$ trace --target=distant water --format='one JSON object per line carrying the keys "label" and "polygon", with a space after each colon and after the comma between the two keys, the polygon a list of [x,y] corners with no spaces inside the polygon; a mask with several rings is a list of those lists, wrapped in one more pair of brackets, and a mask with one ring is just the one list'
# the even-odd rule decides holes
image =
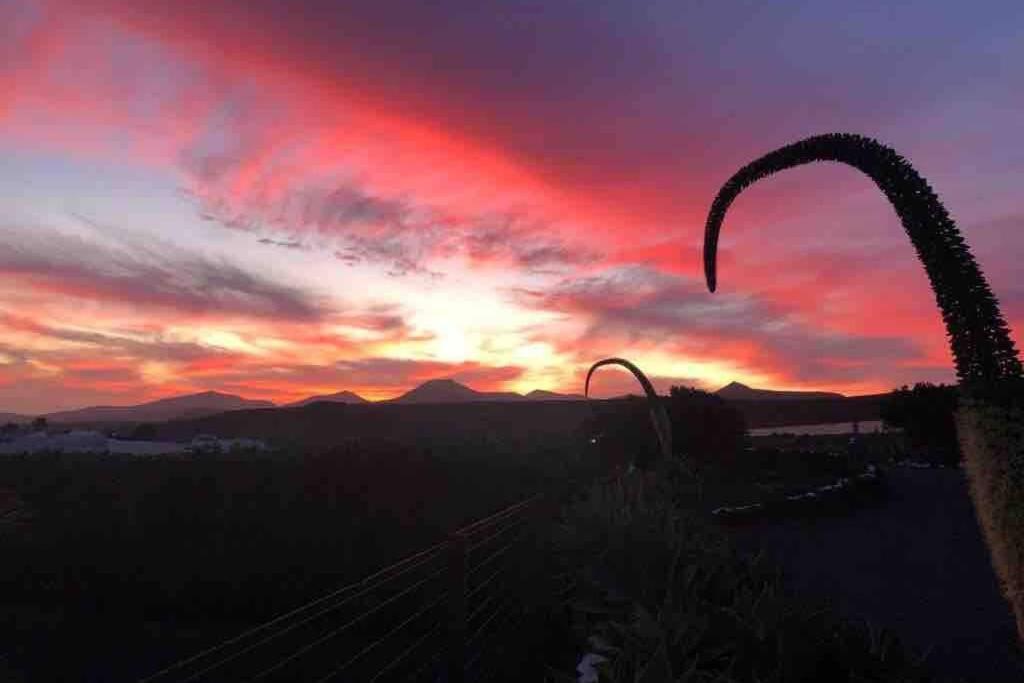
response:
{"label": "distant water", "polygon": [[[849,422],[808,425],[800,425],[759,428],[749,430],[751,436],[768,436],[774,434],[819,435],[832,435],[851,434],[854,430],[854,423]],[[872,433],[884,431],[882,420],[859,421],[859,429],[861,433]]]}

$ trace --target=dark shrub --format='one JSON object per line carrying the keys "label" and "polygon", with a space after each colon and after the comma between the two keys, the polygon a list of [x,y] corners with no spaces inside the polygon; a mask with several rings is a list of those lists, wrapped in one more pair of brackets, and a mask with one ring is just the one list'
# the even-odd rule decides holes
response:
{"label": "dark shrub", "polygon": [[746,426],[742,414],[724,399],[710,393],[692,388],[677,386],[671,388],[668,404],[668,410],[673,432],[676,453],[700,461],[715,461],[727,464],[734,463],[745,446]]}
{"label": "dark shrub", "polygon": [[883,404],[881,415],[886,424],[903,430],[909,447],[915,451],[916,457],[943,464],[956,464],[961,458],[954,417],[957,406],[957,390],[955,386],[918,383],[911,389],[904,387],[892,391]]}

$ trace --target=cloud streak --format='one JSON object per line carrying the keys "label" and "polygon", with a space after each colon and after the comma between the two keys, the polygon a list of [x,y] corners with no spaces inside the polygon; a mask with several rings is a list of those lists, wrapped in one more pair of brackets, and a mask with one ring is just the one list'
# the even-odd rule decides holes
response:
{"label": "cloud streak", "polygon": [[207,314],[278,319],[289,321],[315,321],[326,315],[325,304],[313,293],[262,277],[226,260],[210,258],[167,244],[144,244],[123,236],[119,243],[105,244],[76,235],[44,229],[7,226],[0,234],[0,276],[14,278],[21,286],[71,298],[104,300],[126,305],[157,308],[191,314]]}
{"label": "cloud streak", "polygon": [[860,378],[882,370],[892,377],[907,371],[901,367],[922,357],[914,342],[903,337],[850,334],[816,327],[804,318],[751,295],[721,294],[710,301],[699,279],[670,276],[645,267],[625,267],[594,277],[564,281],[549,291],[513,291],[524,304],[577,316],[587,321],[580,336],[562,342],[571,348],[662,347],[683,358],[713,361],[727,359],[749,372],[769,373],[797,383],[854,383]]}

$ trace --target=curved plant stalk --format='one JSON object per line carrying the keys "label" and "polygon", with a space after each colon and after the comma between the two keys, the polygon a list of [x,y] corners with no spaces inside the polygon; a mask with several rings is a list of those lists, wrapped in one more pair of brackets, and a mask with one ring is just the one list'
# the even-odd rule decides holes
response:
{"label": "curved plant stalk", "polygon": [[601,360],[593,364],[587,374],[585,384],[585,396],[589,399],[589,387],[592,375],[600,367],[607,365],[617,365],[629,370],[642,386],[648,401],[652,425],[657,436],[662,457],[667,458],[671,457],[672,451],[672,432],[670,420],[664,405],[651,383],[646,376],[636,365],[625,359],[613,357]]}
{"label": "curved plant stalk", "polygon": [[1020,638],[1024,641],[1024,394],[1021,390],[1022,365],[994,295],[954,223],[928,184],[902,156],[873,139],[851,134],[830,134],[811,137],[775,150],[744,166],[725,183],[712,204],[705,228],[704,265],[709,290],[715,291],[717,243],[722,223],[730,204],[749,185],[778,171],[817,161],[833,161],[847,164],[867,174],[890,200],[926,271],[944,320],[961,387],[961,399],[957,414],[957,428],[975,510],[1003,591],[1013,608]]}
{"label": "curved plant stalk", "polygon": [[716,254],[719,234],[724,217],[733,200],[749,185],[776,172],[817,161],[830,161],[848,164],[868,175],[890,200],[925,268],[946,326],[959,377],[964,382],[993,381],[1022,376],[1022,367],[996,299],[953,221],[928,184],[907,161],[893,150],[870,138],[851,134],[828,134],[811,137],[770,152],[740,169],[721,188],[711,207],[705,228],[704,263],[708,288],[714,292],[717,282]]}

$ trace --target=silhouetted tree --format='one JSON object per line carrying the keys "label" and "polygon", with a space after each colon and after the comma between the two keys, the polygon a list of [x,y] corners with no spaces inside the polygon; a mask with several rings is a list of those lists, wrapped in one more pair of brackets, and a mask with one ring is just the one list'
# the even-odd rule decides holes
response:
{"label": "silhouetted tree", "polygon": [[918,383],[911,388],[905,386],[892,391],[881,405],[881,418],[889,425],[901,429],[909,445],[922,452],[929,461],[955,465],[961,458],[954,417],[957,406],[957,390],[955,386]]}
{"label": "silhouetted tree", "polygon": [[48,425],[47,419],[44,417],[37,417],[31,422],[31,426],[34,431],[44,431],[47,429]]}
{"label": "silhouetted tree", "polygon": [[1004,593],[1014,608],[1019,637],[1024,641],[1024,419],[1024,394],[1021,363],[997,301],[955,225],[926,181],[895,151],[870,138],[849,134],[829,134],[811,137],[772,151],[740,169],[724,184],[712,204],[706,224],[704,250],[705,272],[709,289],[715,291],[717,242],[724,216],[735,197],[753,182],[779,171],[816,161],[834,161],[851,165],[869,176],[890,200],[924,266],[943,317],[961,385],[961,402],[956,414],[957,435],[963,450],[972,499]]}
{"label": "silhouetted tree", "polygon": [[674,444],[677,452],[688,458],[699,460],[714,460],[727,463],[733,462],[745,445],[746,431],[745,420],[737,408],[717,395],[689,387],[672,386],[668,402],[668,412],[675,438]]}

